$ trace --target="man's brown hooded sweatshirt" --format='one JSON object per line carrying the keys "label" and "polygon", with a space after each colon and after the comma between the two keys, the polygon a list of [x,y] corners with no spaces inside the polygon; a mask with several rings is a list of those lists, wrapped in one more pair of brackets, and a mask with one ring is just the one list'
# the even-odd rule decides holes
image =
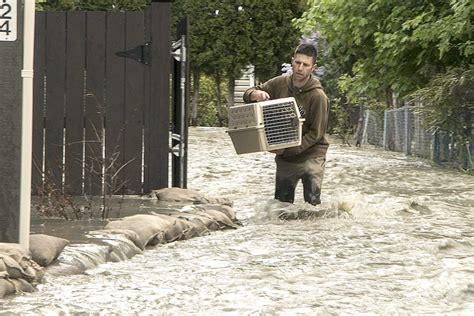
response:
{"label": "man's brown hooded sweatshirt", "polygon": [[312,158],[325,157],[329,144],[325,135],[327,127],[329,111],[328,99],[319,81],[312,76],[304,86],[300,88],[294,87],[292,83],[292,76],[285,75],[281,75],[255,87],[249,88],[245,93],[243,97],[245,102],[250,103],[250,94],[256,89],[265,91],[270,95],[270,99],[274,99],[290,97],[294,97],[300,110],[301,115],[305,119],[302,130],[302,142],[300,146],[293,147],[285,149],[282,155],[284,159],[290,162],[301,162]]}

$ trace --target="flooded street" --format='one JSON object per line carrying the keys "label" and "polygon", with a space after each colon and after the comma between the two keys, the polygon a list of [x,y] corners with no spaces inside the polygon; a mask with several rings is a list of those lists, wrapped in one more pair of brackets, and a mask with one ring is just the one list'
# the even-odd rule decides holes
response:
{"label": "flooded street", "polygon": [[[308,315],[332,313],[419,314],[445,314],[468,315],[474,313],[474,177],[433,166],[426,162],[378,149],[347,147],[332,143],[328,153],[321,206],[315,207],[304,204],[301,184],[297,189],[295,206],[273,201],[274,154],[262,153],[236,155],[229,137],[222,128],[191,128],[189,144],[188,187],[211,196],[228,198],[234,201],[234,209],[244,226],[236,230],[218,231],[208,236],[162,245],[122,262],[100,264],[82,274],[63,276],[47,276],[37,292],[0,300],[0,314],[63,315],[79,313],[108,314],[123,314],[280,315]],[[311,218],[291,220],[278,219],[281,210],[291,215],[311,213]]]}

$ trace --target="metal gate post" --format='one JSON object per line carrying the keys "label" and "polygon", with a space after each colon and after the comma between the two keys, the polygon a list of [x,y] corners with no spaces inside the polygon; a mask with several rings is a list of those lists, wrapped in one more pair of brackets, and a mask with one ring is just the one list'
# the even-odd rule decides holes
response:
{"label": "metal gate post", "polygon": [[187,182],[188,133],[189,101],[189,89],[188,34],[188,21],[185,17],[177,26],[177,33],[180,39],[172,44],[172,50],[174,70],[173,79],[173,113],[172,136],[172,187],[187,188]]}

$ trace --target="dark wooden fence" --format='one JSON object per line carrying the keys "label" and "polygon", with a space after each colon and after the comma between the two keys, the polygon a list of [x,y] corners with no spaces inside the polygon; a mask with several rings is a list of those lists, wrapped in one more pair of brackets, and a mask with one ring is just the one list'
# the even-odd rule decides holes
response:
{"label": "dark wooden fence", "polygon": [[171,49],[170,26],[171,3],[153,3],[145,12],[36,12],[35,53],[34,113],[32,190],[37,193],[41,190],[59,190],[69,195],[132,194],[146,193],[155,188],[168,187],[169,149]]}

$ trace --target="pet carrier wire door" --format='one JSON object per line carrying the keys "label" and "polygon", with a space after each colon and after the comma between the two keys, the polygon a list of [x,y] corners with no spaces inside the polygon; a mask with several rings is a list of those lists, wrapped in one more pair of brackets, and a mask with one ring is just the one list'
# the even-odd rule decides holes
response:
{"label": "pet carrier wire door", "polygon": [[275,150],[280,149],[297,146],[301,144],[302,125],[304,120],[301,116],[297,106],[296,101],[293,97],[290,97],[230,107],[228,111],[229,126],[228,131],[237,154]]}

